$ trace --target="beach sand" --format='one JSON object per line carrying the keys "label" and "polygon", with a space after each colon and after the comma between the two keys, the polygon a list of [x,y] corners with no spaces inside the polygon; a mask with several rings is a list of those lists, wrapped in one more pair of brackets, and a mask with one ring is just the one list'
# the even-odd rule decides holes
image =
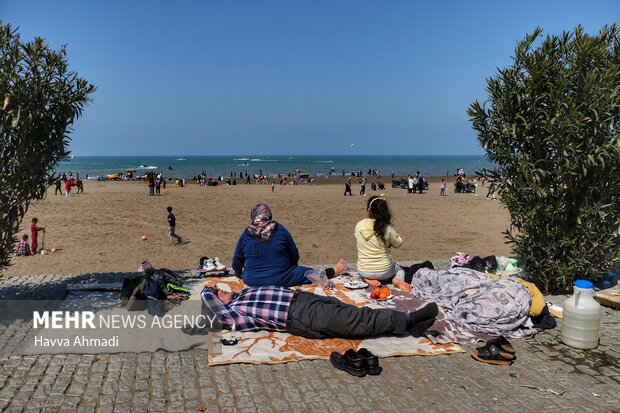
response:
{"label": "beach sand", "polygon": [[[149,197],[146,184],[138,182],[86,182],[84,194],[73,194],[69,200],[63,195],[55,195],[53,186],[44,201],[33,203],[23,221],[21,234],[28,233],[32,216],[39,217],[39,225],[47,227],[44,243],[45,250],[58,249],[53,254],[28,257],[14,257],[12,266],[1,273],[7,275],[32,274],[71,274],[80,273],[136,271],[143,260],[150,259],[154,266],[181,269],[196,268],[201,256],[220,257],[229,267],[239,235],[248,224],[250,208],[260,201],[270,205],[275,219],[286,227],[294,237],[301,255],[300,264],[332,264],[341,256],[351,262],[356,262],[356,247],[353,233],[356,222],[365,217],[366,197],[358,196],[360,186],[354,181],[352,188],[354,196],[343,197],[344,187],[341,177],[309,184],[276,186],[273,194],[270,185],[242,184],[235,186],[201,187],[193,182],[182,188],[169,184],[167,194]],[[393,214],[394,226],[405,242],[401,248],[392,250],[397,261],[449,258],[457,251],[465,251],[472,255],[510,255],[510,247],[504,243],[503,232],[509,224],[509,213],[496,201],[486,200],[487,187],[479,188],[478,194],[454,194],[450,176],[446,197],[440,197],[438,179],[431,179],[430,190],[421,195],[389,187],[379,192],[370,192],[370,177],[367,194],[385,193]],[[166,206],[172,206],[177,220],[177,233],[183,237],[184,245],[171,245],[167,236]],[[141,241],[141,235],[147,235],[148,241]],[[39,246],[44,241],[40,233]]]}

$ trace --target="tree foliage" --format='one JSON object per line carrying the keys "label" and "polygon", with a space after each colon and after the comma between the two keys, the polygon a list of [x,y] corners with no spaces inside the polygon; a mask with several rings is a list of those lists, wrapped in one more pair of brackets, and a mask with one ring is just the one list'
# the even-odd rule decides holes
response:
{"label": "tree foliage", "polygon": [[86,104],[92,100],[88,96],[95,91],[95,87],[69,69],[64,45],[59,51],[52,50],[41,37],[29,42],[22,42],[16,29],[0,20],[0,256],[0,270],[9,265],[19,226],[32,200],[43,199],[48,181],[53,177],[53,167],[69,155],[68,144],[72,124],[81,114]]}
{"label": "tree foliage", "polygon": [[581,26],[559,36],[548,36],[542,40],[542,30],[538,28],[517,45],[511,66],[497,71],[497,75],[487,80],[488,101],[482,106],[477,100],[468,108],[468,113],[488,158],[498,164],[494,174],[502,195],[501,200],[511,213],[511,226],[506,232],[507,241],[513,245],[514,252],[523,259],[526,269],[544,290],[550,292],[567,292],[577,278],[593,279],[605,274],[617,258],[618,239],[616,235],[620,222],[620,66],[619,28],[614,25],[602,28],[598,35],[587,35]]}

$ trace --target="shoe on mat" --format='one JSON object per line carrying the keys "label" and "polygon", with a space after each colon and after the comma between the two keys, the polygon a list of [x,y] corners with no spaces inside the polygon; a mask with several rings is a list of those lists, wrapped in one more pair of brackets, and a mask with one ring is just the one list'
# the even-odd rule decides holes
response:
{"label": "shoe on mat", "polygon": [[215,266],[217,270],[223,270],[226,268],[224,264],[221,262],[220,258],[216,257],[213,260],[214,266]]}
{"label": "shoe on mat", "polygon": [[470,355],[478,361],[491,364],[500,365],[511,365],[516,358],[514,355],[501,351],[499,347],[493,344],[477,348],[470,348]]}
{"label": "shoe on mat", "polygon": [[205,264],[203,268],[207,271],[211,271],[216,270],[216,267],[213,259],[208,259]]}
{"label": "shoe on mat", "polygon": [[332,365],[336,368],[344,371],[354,376],[360,377],[364,377],[366,375],[366,371],[365,362],[362,356],[352,349],[348,349],[344,354],[341,354],[333,351],[330,356],[330,361]]}
{"label": "shoe on mat", "polygon": [[486,342],[486,346],[488,346],[492,344],[494,344],[499,347],[501,351],[512,354],[516,354],[516,351],[510,342],[503,336],[500,336],[494,339],[493,339]]}
{"label": "shoe on mat", "polygon": [[365,365],[366,369],[366,373],[370,375],[378,375],[382,372],[382,368],[379,364],[379,358],[371,352],[365,348],[361,348],[357,353],[363,358]]}

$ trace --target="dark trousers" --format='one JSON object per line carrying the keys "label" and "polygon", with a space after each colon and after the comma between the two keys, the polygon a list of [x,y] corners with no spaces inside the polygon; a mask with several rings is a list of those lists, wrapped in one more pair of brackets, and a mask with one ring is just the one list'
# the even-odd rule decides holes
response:
{"label": "dark trousers", "polygon": [[358,307],[344,303],[333,297],[325,297],[302,291],[296,291],[289,308],[286,331],[292,334],[308,338],[363,338],[386,334],[404,334],[407,330],[407,317],[405,313],[389,309],[373,309],[366,307]]}
{"label": "dark trousers", "polygon": [[351,190],[351,186],[349,184],[345,184],[345,190],[344,195],[346,196],[347,193],[352,196]]}

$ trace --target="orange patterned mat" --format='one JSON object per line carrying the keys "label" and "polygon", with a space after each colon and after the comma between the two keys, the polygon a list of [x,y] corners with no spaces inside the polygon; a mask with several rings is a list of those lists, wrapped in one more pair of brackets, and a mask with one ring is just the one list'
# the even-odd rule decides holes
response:
{"label": "orange patterned mat", "polygon": [[[219,341],[223,334],[225,338],[229,334],[225,331],[221,333],[210,333],[209,338],[208,365],[213,366],[240,363],[263,364],[275,364],[301,360],[320,359],[328,359],[331,351],[343,352],[350,348],[358,349],[364,347],[380,357],[447,354],[465,352],[461,347],[456,343],[440,344],[433,344],[428,338],[415,338],[411,336],[386,336],[359,340],[343,339],[308,339],[285,333],[263,331],[236,333],[241,337],[239,343],[234,346],[222,346]],[[320,295],[334,296],[344,302],[358,306],[368,306],[372,308],[381,308],[392,307],[391,302],[379,302],[366,298],[366,290],[350,290],[344,287],[339,279],[335,279],[335,288],[331,290],[324,289],[310,285],[305,285],[300,289]],[[230,285],[233,291],[239,291],[246,286],[236,276],[227,278],[211,278],[212,285],[216,282],[224,282]],[[399,299],[399,295],[395,295],[392,301]]]}

